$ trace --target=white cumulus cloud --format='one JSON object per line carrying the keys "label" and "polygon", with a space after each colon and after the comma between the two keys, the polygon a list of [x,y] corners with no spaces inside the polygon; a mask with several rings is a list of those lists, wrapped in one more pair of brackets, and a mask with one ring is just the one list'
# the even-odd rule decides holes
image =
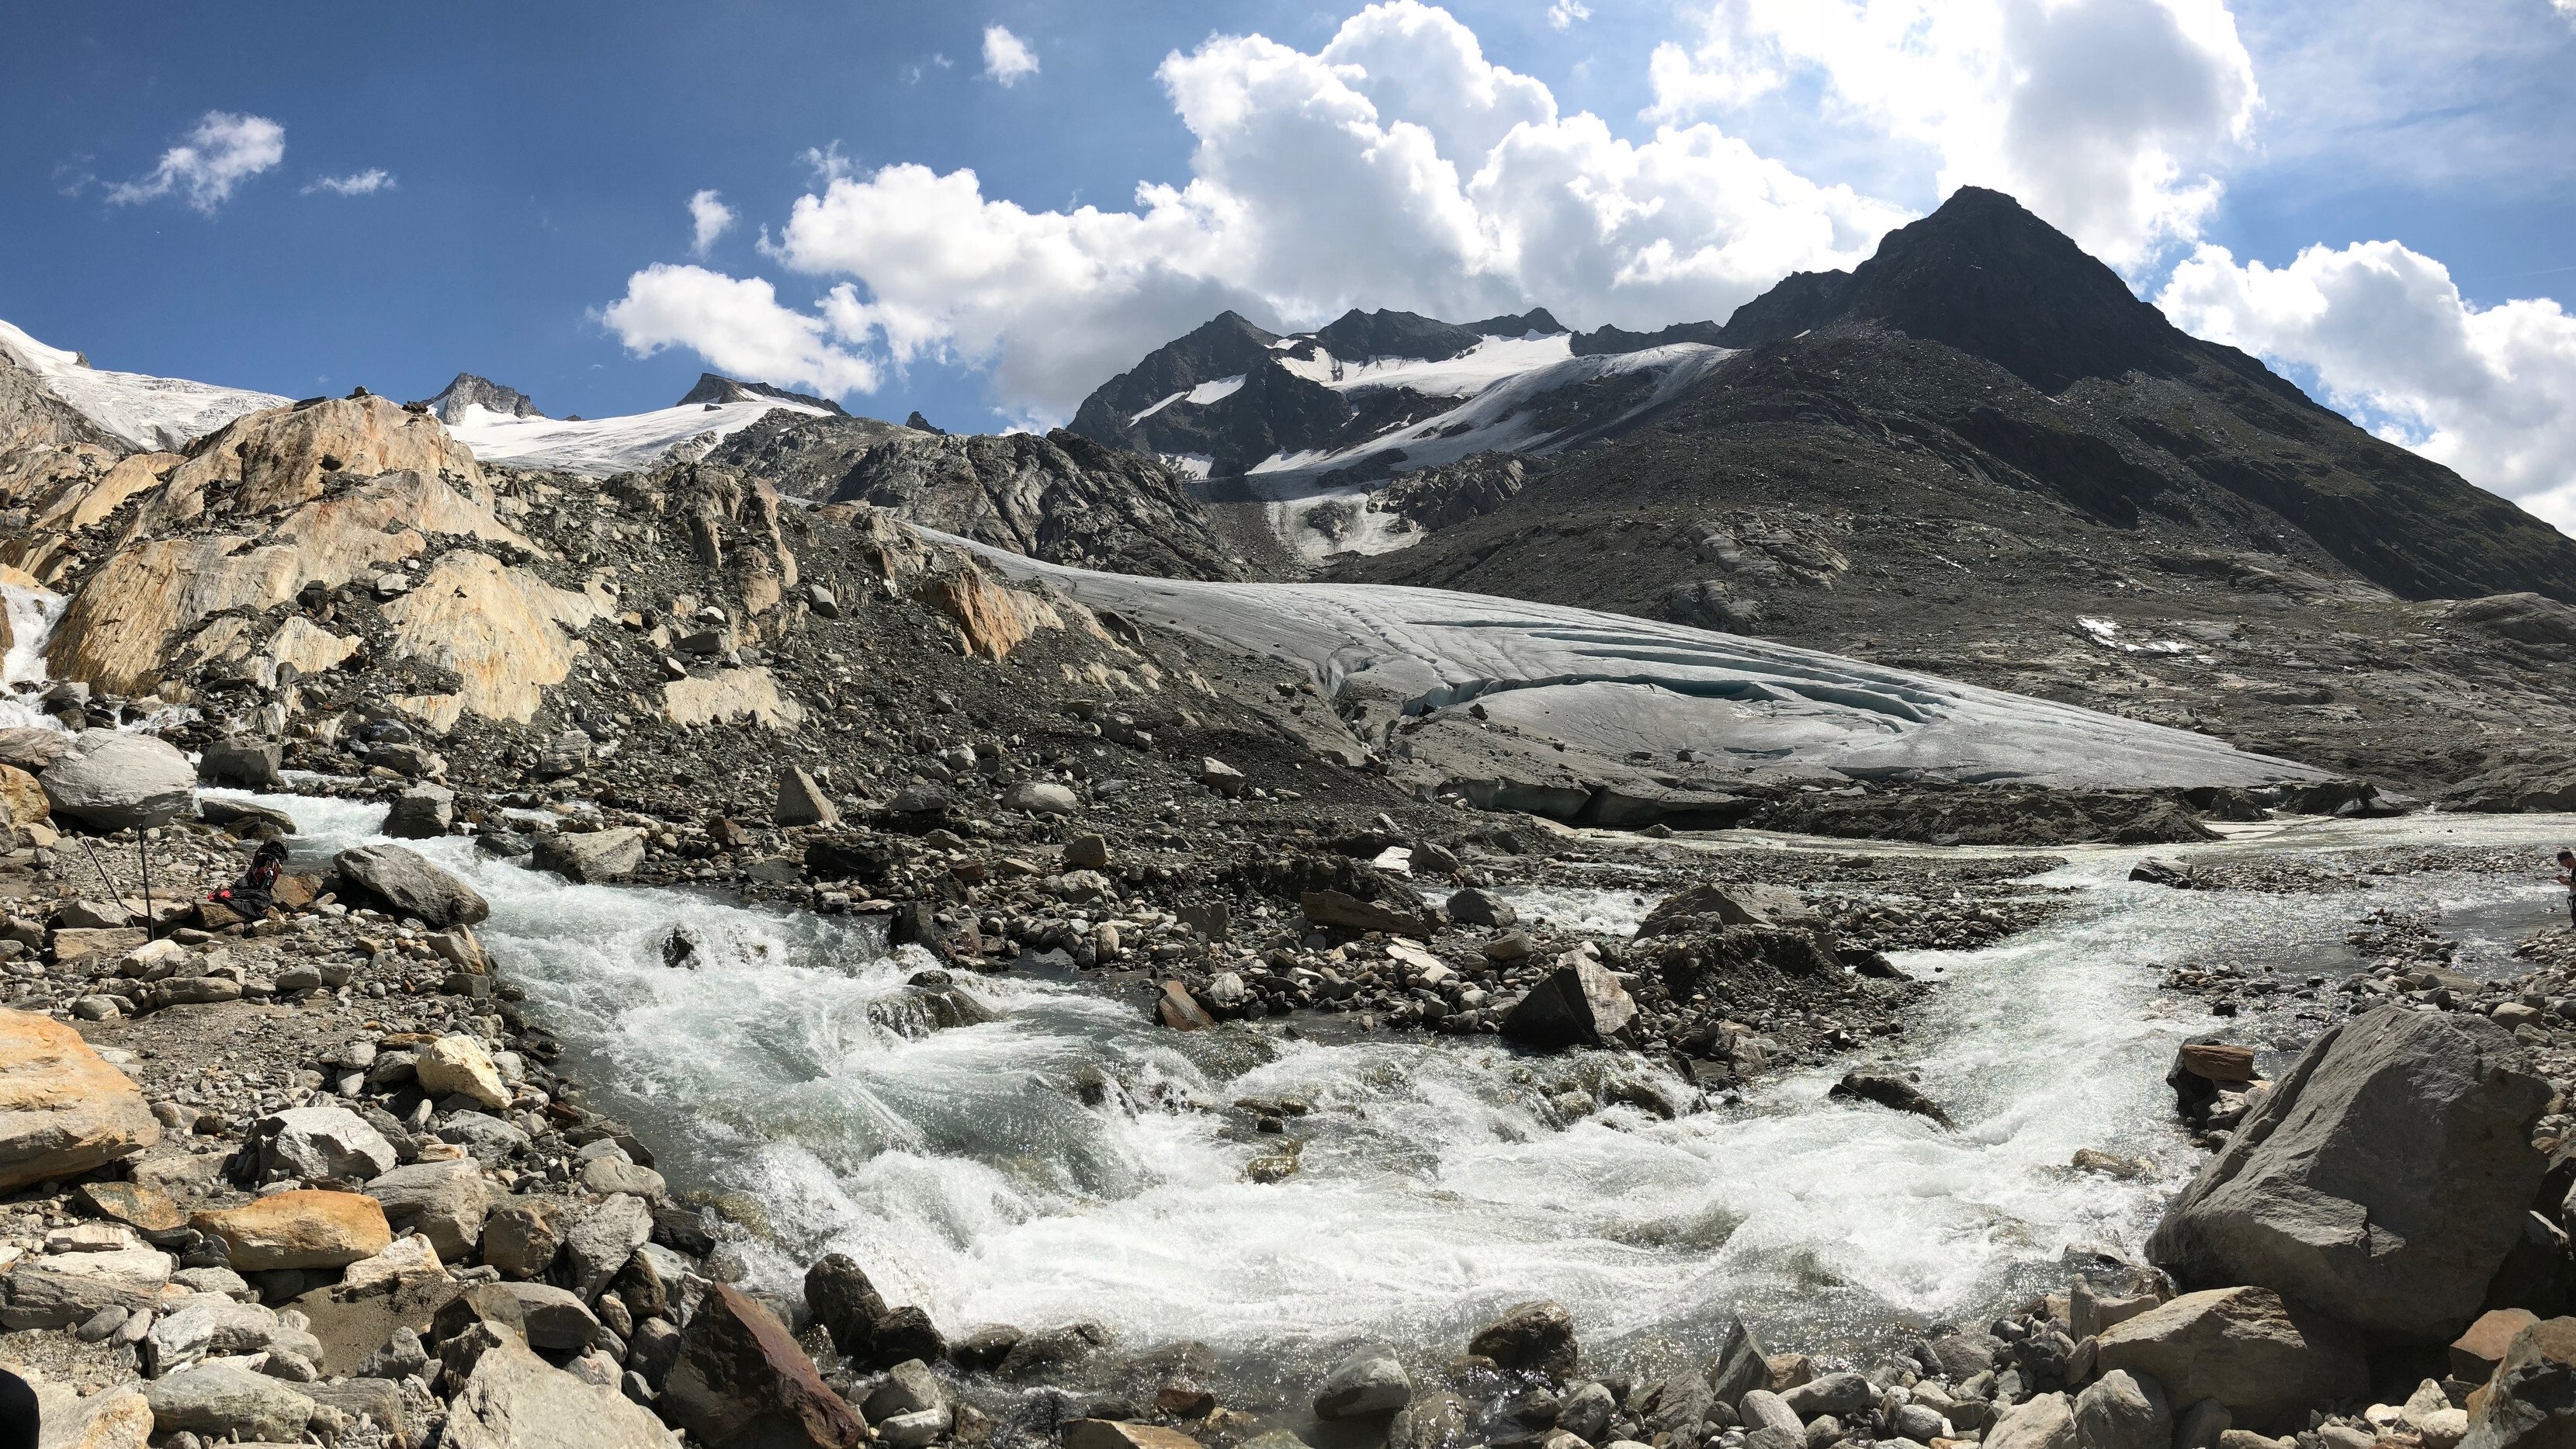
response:
{"label": "white cumulus cloud", "polygon": [[1573,24],[1591,18],[1590,8],[1580,0],[1553,0],[1546,12],[1545,18],[1550,27],[1561,32],[1569,30]]}
{"label": "white cumulus cloud", "polygon": [[208,110],[182,142],[165,151],[152,171],[135,180],[110,186],[105,197],[112,204],[133,204],[179,193],[191,207],[211,215],[242,181],[278,165],[284,156],[284,126],[266,117]]}
{"label": "white cumulus cloud", "polygon": [[735,209],[723,203],[717,190],[703,189],[693,194],[687,202],[692,224],[691,254],[704,259],[714,242],[737,221],[738,215]]}
{"label": "white cumulus cloud", "polygon": [[1367,7],[1312,54],[1260,36],[1219,36],[1166,58],[1157,75],[1195,143],[1186,184],[1140,184],[1131,207],[1040,210],[985,196],[973,170],[824,168],[765,254],[831,288],[821,307],[837,345],[898,365],[923,356],[988,367],[997,405],[1028,422],[1064,417],[1087,391],[1155,346],[1230,306],[1274,325],[1314,325],[1355,304],[1468,319],[1545,304],[1573,325],[1659,326],[1678,319],[1721,318],[1792,269],[1852,266],[1910,213],[1839,186],[1816,185],[1709,124],[1664,126],[1642,142],[1619,137],[1596,115],[1563,115],[1545,84],[1487,61],[1475,34],[1441,9],[1405,0]]}
{"label": "white cumulus cloud", "polygon": [[625,296],[602,310],[601,319],[637,356],[648,356],[674,345],[691,348],[721,372],[754,380],[805,385],[835,397],[875,389],[880,378],[876,364],[835,345],[830,320],[790,309],[778,301],[770,282],[757,278],[734,278],[694,266],[657,264],[631,276]]}
{"label": "white cumulus cloud", "polygon": [[2405,444],[2569,531],[2576,532],[2576,339],[2576,318],[2550,300],[2515,300],[2481,310],[2465,301],[2443,265],[2394,241],[2375,241],[2334,249],[2310,247],[2284,268],[2237,261],[2226,249],[2206,245],[2178,267],[2156,301],[2178,324],[2198,334],[2313,373],[2329,400],[2393,441]]}
{"label": "white cumulus cloud", "polygon": [[1804,86],[1819,87],[1828,117],[1860,128],[1875,140],[1924,148],[1936,161],[1939,194],[1973,183],[2009,192],[2115,266],[2140,268],[2173,242],[2193,240],[2222,192],[2217,172],[2247,141],[2260,104],[2253,65],[2225,0],[1715,0],[1700,13],[1697,44],[1664,43],[1652,55],[1653,117],[1672,121],[1764,103],[1806,106]]}
{"label": "white cumulus cloud", "polygon": [[1002,25],[994,24],[986,27],[983,33],[983,52],[986,75],[1006,88],[1022,79],[1040,72],[1038,56],[1026,41]]}
{"label": "white cumulus cloud", "polygon": [[342,196],[367,195],[396,187],[396,179],[392,174],[380,168],[372,168],[341,176],[320,176],[300,190],[307,195],[325,191]]}

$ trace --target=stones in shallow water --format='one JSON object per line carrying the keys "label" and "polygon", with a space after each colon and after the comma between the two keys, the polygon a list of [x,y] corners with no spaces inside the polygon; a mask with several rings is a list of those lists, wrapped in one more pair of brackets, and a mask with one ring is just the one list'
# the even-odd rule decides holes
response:
{"label": "stones in shallow water", "polygon": [[1543,1300],[1514,1306],[1471,1338],[1468,1353],[1490,1359],[1506,1372],[1533,1372],[1561,1381],[1570,1378],[1576,1370],[1579,1354],[1572,1317],[1560,1304]]}
{"label": "stones in shallow water", "polygon": [[1944,1110],[1905,1078],[1890,1072],[1856,1070],[1846,1074],[1828,1093],[1831,1098],[1865,1101],[1926,1117],[1946,1128],[1954,1128],[1955,1124]]}
{"label": "stones in shallow water", "polygon": [[391,844],[376,844],[343,851],[333,861],[342,885],[344,899],[353,895],[381,904],[397,918],[413,916],[435,931],[480,923],[489,917],[489,903],[461,879],[436,867],[411,849]]}
{"label": "stones in shallow water", "polygon": [[1608,968],[1579,953],[1569,953],[1504,1018],[1501,1028],[1505,1036],[1527,1045],[1551,1049],[1573,1046],[1599,1046],[1626,1028],[1636,1015],[1635,1003]]}
{"label": "stones in shallow water", "polygon": [[1321,1419],[1350,1419],[1394,1412],[1411,1401],[1414,1387],[1402,1366],[1388,1349],[1371,1346],[1348,1356],[1332,1369],[1313,1399],[1314,1412]]}

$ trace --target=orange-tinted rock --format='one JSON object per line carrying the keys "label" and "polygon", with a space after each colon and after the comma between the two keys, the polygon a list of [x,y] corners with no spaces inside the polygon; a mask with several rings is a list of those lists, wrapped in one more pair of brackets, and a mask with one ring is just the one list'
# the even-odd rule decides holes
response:
{"label": "orange-tinted rock", "polygon": [[161,1129],[134,1083],[93,1051],[72,1027],[45,1016],[0,1008],[0,1192],[101,1167],[158,1142]]}
{"label": "orange-tinted rock", "polygon": [[390,1226],[378,1201],[364,1194],[292,1189],[238,1207],[198,1213],[190,1220],[193,1227],[226,1243],[231,1267],[240,1272],[341,1267],[381,1253],[392,1241]]}

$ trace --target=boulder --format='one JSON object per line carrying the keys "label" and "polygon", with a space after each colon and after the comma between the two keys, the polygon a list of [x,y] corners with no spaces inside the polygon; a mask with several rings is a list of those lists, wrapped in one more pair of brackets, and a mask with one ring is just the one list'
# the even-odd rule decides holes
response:
{"label": "boulder", "polygon": [[1536,1301],[1510,1307],[1501,1318],[1483,1328],[1470,1340],[1468,1353],[1492,1359],[1498,1367],[1509,1372],[1533,1372],[1561,1381],[1569,1379],[1578,1365],[1579,1352],[1571,1316],[1563,1307],[1551,1301]]}
{"label": "boulder", "polygon": [[273,787],[283,782],[281,748],[277,743],[241,737],[231,737],[210,742],[202,749],[197,767],[198,778],[208,784],[249,788]]}
{"label": "boulder", "polygon": [[2046,1392],[2003,1411],[1983,1440],[1984,1449],[2076,1449],[2079,1442],[2077,1421],[2066,1394]]}
{"label": "boulder", "polygon": [[2449,1347],[2448,1356],[2453,1378],[2472,1383],[2481,1382],[2490,1377],[2520,1332],[2540,1320],[2530,1310],[2516,1308],[2492,1310],[2482,1315]]}
{"label": "boulder", "polygon": [[382,834],[403,839],[429,839],[447,835],[454,819],[454,791],[444,786],[424,784],[411,787],[398,796],[389,811],[382,827]]}
{"label": "boulder", "polygon": [[65,752],[44,768],[39,777],[53,814],[71,818],[102,832],[166,824],[191,810],[197,777],[185,754],[157,737],[102,729],[82,730]]}
{"label": "boulder", "polygon": [[2267,1287],[2247,1286],[2190,1293],[2103,1331],[2095,1340],[2098,1371],[2125,1370],[2161,1384],[2170,1402],[2214,1399],[2228,1409],[2235,1423],[2264,1433],[2295,1423],[2313,1405],[2360,1395],[2370,1386],[2364,1344],[2357,1331],[2303,1307],[2293,1307]]}
{"label": "boulder", "polygon": [[1734,1409],[1748,1392],[1768,1389],[1771,1379],[1762,1346],[1740,1318],[1733,1319],[1726,1339],[1707,1372],[1706,1379],[1716,1402]]}
{"label": "boulder", "polygon": [[649,1201],[659,1201],[666,1193],[666,1181],[656,1170],[613,1157],[593,1158],[583,1166],[581,1181],[585,1191],[602,1194],[629,1194]]}
{"label": "boulder", "polygon": [[73,738],[59,730],[37,727],[20,727],[0,730],[0,765],[26,772],[41,772],[72,748]]}
{"label": "boulder", "polygon": [[284,1110],[262,1119],[253,1127],[264,1178],[371,1180],[394,1167],[398,1158],[393,1147],[375,1127],[348,1109],[335,1106],[310,1106]]}
{"label": "boulder", "polygon": [[1178,980],[1165,981],[1156,1003],[1157,1017],[1165,1026],[1184,1031],[1211,1030],[1216,1024],[1214,1018],[1195,998],[1184,983]]}
{"label": "boulder", "polygon": [[1828,1092],[1829,1098],[1863,1101],[1926,1117],[1946,1128],[1955,1128],[1955,1124],[1944,1109],[1904,1077],[1893,1072],[1855,1070],[1845,1074]]}
{"label": "boulder", "polygon": [[2388,1006],[2325,1031],[2166,1212],[2149,1244],[2149,1257],[2190,1285],[2255,1283],[2367,1331],[2420,1342],[2447,1342],[2476,1314],[2501,1262],[2516,1244],[2547,1163],[2528,1135],[2552,1095],[2548,1083],[2514,1068],[2519,1049],[2504,1029],[2481,1017]]}
{"label": "boulder", "polygon": [[452,1095],[460,1096],[489,1111],[504,1111],[510,1104],[511,1094],[492,1059],[477,1039],[463,1034],[444,1035],[421,1048],[413,1066],[421,1092],[435,1100]]}
{"label": "boulder", "polygon": [[244,1273],[285,1269],[339,1268],[384,1251],[393,1237],[381,1205],[363,1194],[298,1189],[272,1194],[242,1206],[198,1213],[191,1218],[191,1227],[225,1243],[231,1268]]}
{"label": "boulder", "polygon": [[679,1356],[666,1379],[658,1403],[665,1417],[685,1430],[695,1443],[787,1446],[792,1449],[852,1449],[869,1437],[860,1415],[829,1387],[786,1328],[767,1310],[730,1286],[716,1284],[682,1332]]}
{"label": "boulder", "polygon": [[563,1250],[568,1257],[573,1289],[586,1301],[594,1301],[601,1290],[625,1267],[638,1248],[650,1240],[653,1224],[650,1206],[641,1198],[620,1194],[593,1205],[574,1208],[564,1215]]}
{"label": "boulder", "polygon": [[170,1256],[152,1247],[133,1247],[107,1251],[53,1254],[23,1260],[5,1279],[5,1302],[0,1302],[0,1329],[62,1328],[82,1323],[107,1306],[135,1311],[157,1307],[161,1290],[169,1282],[174,1266]]}
{"label": "boulder", "polygon": [[316,1406],[314,1401],[282,1380],[227,1364],[209,1364],[147,1383],[142,1391],[153,1413],[156,1438],[189,1431],[205,1438],[229,1438],[246,1442],[294,1443],[300,1441]]}
{"label": "boulder", "polygon": [[416,852],[398,845],[378,844],[343,851],[333,860],[346,894],[354,893],[401,918],[416,918],[435,931],[479,923],[489,917],[489,904],[463,880],[432,865]]}
{"label": "boulder", "polygon": [[1636,1017],[1635,1003],[1610,971],[1581,953],[1568,953],[1506,1016],[1500,1028],[1505,1036],[1528,1045],[1550,1049],[1579,1045],[1598,1046],[1622,1030]]}
{"label": "boulder", "polygon": [[482,1247],[485,1262],[511,1279],[531,1279],[544,1275],[556,1257],[562,1240],[556,1214],[540,1202],[515,1198],[489,1215],[484,1224]]}
{"label": "boulder", "polygon": [[1012,786],[1003,799],[1004,808],[1023,811],[1035,815],[1064,816],[1073,814],[1079,807],[1079,798],[1071,788],[1053,781],[1029,781]]}
{"label": "boulder", "polygon": [[1397,909],[1332,890],[1315,890],[1302,893],[1299,903],[1310,926],[1354,932],[1379,932],[1430,939],[1438,923],[1426,913]]}
{"label": "boulder", "polygon": [[39,1181],[75,1176],[123,1158],[160,1141],[161,1127],[132,1080],[100,1057],[70,1025],[37,1014],[0,1008],[0,1195]]}
{"label": "boulder", "polygon": [[378,1294],[399,1294],[416,1285],[432,1283],[449,1277],[437,1250],[423,1234],[409,1233],[395,1238],[384,1250],[346,1266],[340,1283],[332,1288],[333,1298],[345,1301]]}
{"label": "boulder", "polygon": [[1332,1369],[1312,1401],[1316,1417],[1331,1420],[1359,1418],[1389,1413],[1404,1407],[1412,1399],[1413,1387],[1403,1367],[1390,1351],[1370,1346],[1348,1356]]}
{"label": "boulder", "polygon": [[508,1337],[481,1353],[453,1403],[441,1441],[442,1449],[679,1449],[680,1440],[647,1409],[619,1393],[552,1366],[520,1342]]}
{"label": "boulder", "polygon": [[69,1384],[40,1382],[30,1385],[36,1389],[39,1416],[42,1427],[39,1449],[144,1449],[154,1429],[154,1416],[148,1400],[135,1384],[118,1385],[81,1398]]}
{"label": "boulder", "polygon": [[2468,1429],[2459,1449],[2562,1449],[2576,1442],[2576,1318],[2562,1317],[2531,1323],[2516,1334],[2488,1381],[2470,1394],[2467,1409]]}
{"label": "boulder", "polygon": [[773,816],[774,823],[783,828],[814,826],[830,827],[838,824],[841,815],[826,791],[802,767],[790,766],[782,769],[778,777]]}
{"label": "boulder", "polygon": [[1468,888],[1453,892],[1446,904],[1446,914],[1455,922],[1501,929],[1517,925],[1517,911],[1513,906],[1490,892],[1479,888]]}
{"label": "boulder", "polygon": [[1200,784],[1216,793],[1230,798],[1240,795],[1248,787],[1248,780],[1242,772],[1227,764],[1212,757],[1203,757],[1197,779]]}
{"label": "boulder", "polygon": [[875,1326],[885,1315],[888,1307],[856,1261],[842,1253],[831,1253],[816,1261],[808,1270],[803,1283],[806,1301],[816,1323],[824,1328],[837,1349],[846,1357],[863,1361],[873,1356]]}
{"label": "boulder", "polygon": [[1839,1420],[1850,1421],[1866,1413],[1877,1402],[1878,1392],[1867,1378],[1856,1372],[1844,1372],[1824,1376],[1784,1391],[1781,1396],[1787,1407],[1803,1421],[1811,1421],[1820,1416],[1831,1415]]}
{"label": "boulder", "polygon": [[607,883],[627,878],[643,862],[646,836],[639,827],[614,827],[593,831],[558,833],[539,838],[533,856],[534,867],[556,873],[576,883]]}
{"label": "boulder", "polygon": [[938,1410],[947,1407],[947,1396],[939,1381],[925,1363],[915,1359],[902,1362],[889,1369],[883,1382],[869,1394],[863,1407],[864,1414],[873,1423],[898,1416]]}
{"label": "boulder", "polygon": [[210,1357],[242,1355],[266,1350],[284,1329],[278,1317],[267,1308],[214,1293],[197,1293],[166,1307],[154,1318],[141,1343],[145,1363],[155,1375],[166,1376]]}
{"label": "boulder", "polygon": [[443,1162],[421,1162],[384,1172],[369,1183],[369,1193],[380,1202],[391,1228],[398,1233],[418,1232],[427,1239],[442,1260],[455,1261],[473,1250],[480,1238],[492,1203],[492,1191],[476,1163],[469,1158]]}
{"label": "boulder", "polygon": [[2117,1368],[2101,1375],[2078,1395],[2073,1409],[2077,1432],[2084,1449],[2171,1449],[2175,1437],[2172,1411],[2161,1388],[2152,1378]]}
{"label": "boulder", "polygon": [[587,1349],[601,1332],[601,1322],[583,1300],[564,1288],[533,1282],[505,1282],[500,1287],[519,1301],[524,1334],[530,1346],[542,1350],[577,1352]]}
{"label": "boulder", "polygon": [[1641,938],[1688,930],[1704,930],[1713,925],[1802,926],[1811,924],[1814,917],[1794,890],[1785,887],[1712,883],[1690,888],[1662,901],[1649,912],[1636,931]]}
{"label": "boulder", "polygon": [[1743,1394],[1738,1406],[1739,1416],[1749,1431],[1757,1433],[1766,1430],[1796,1436],[1798,1443],[1803,1441],[1803,1424],[1796,1413],[1789,1408],[1781,1395],[1768,1389],[1756,1389]]}
{"label": "boulder", "polygon": [[[1200,1449],[1199,1441],[1177,1430],[1146,1423],[1094,1418],[1077,1419],[1064,1428],[1063,1449]],[[1246,1449],[1262,1441],[1257,1438],[1247,1443]]]}

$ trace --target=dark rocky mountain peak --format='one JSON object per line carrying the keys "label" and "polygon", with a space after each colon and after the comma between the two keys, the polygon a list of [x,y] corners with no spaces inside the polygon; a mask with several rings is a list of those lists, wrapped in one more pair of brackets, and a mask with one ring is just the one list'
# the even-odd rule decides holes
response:
{"label": "dark rocky mountain peak", "polygon": [[468,406],[478,405],[497,414],[519,418],[545,416],[524,393],[471,373],[459,372],[450,383],[430,398],[409,405],[426,408],[443,422],[452,423],[458,421]]}
{"label": "dark rocky mountain peak", "polygon": [[1278,336],[1229,309],[1182,337],[1147,354],[1137,365],[1094,390],[1081,405],[1069,426],[1071,431],[1111,445],[1129,445],[1130,419],[1166,398],[1205,382],[1249,374],[1267,360]]}
{"label": "dark rocky mountain peak", "polygon": [[933,424],[916,408],[909,413],[905,422],[905,427],[939,436],[949,436],[948,431]]}
{"label": "dark rocky mountain peak", "polygon": [[2005,193],[1964,186],[1928,217],[1887,234],[1874,256],[1852,272],[1799,273],[1737,311],[1722,332],[1726,346],[1753,346],[1842,321],[1873,322],[1995,362],[2041,391],[2054,394],[2085,377],[2174,376],[2191,370],[2209,350],[2172,326],[2155,307],[2137,298],[2115,272]]}
{"label": "dark rocky mountain peak", "polygon": [[710,373],[702,373],[696,385],[677,402],[676,406],[719,404],[765,398],[796,403],[825,410],[834,415],[849,416],[840,405],[824,398],[792,391],[764,383],[742,381]]}
{"label": "dark rocky mountain peak", "polygon": [[1469,352],[1490,336],[1519,337],[1534,332],[1553,335],[1567,330],[1541,307],[1521,316],[1500,316],[1469,324],[1454,324],[1413,313],[1384,310],[1363,312],[1355,308],[1313,334],[1314,340],[1336,359],[1353,362],[1397,357],[1439,362]]}

